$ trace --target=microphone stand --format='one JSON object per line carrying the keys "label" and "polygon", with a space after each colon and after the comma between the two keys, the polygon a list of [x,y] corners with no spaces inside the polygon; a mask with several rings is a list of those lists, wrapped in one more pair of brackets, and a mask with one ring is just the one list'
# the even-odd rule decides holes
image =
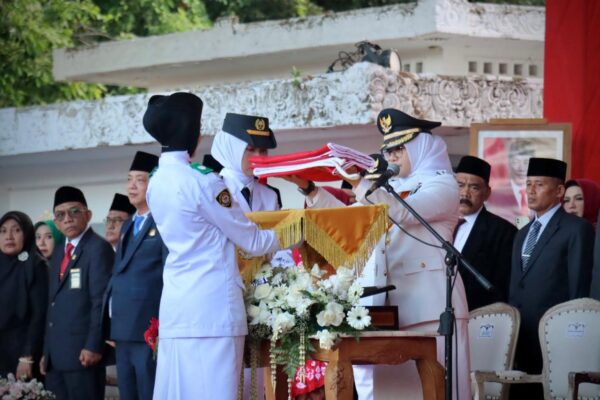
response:
{"label": "microphone stand", "polygon": [[445,400],[452,400],[452,387],[453,365],[452,340],[454,332],[454,324],[455,318],[454,309],[452,305],[452,298],[453,278],[456,274],[457,261],[461,263],[469,273],[473,275],[476,279],[486,290],[491,291],[493,287],[490,282],[469,263],[451,243],[447,241],[415,210],[403,199],[398,195],[387,181],[382,186],[428,230],[440,243],[446,252],[445,260],[446,268],[446,304],[444,312],[440,316],[440,325],[437,332],[445,337]]}

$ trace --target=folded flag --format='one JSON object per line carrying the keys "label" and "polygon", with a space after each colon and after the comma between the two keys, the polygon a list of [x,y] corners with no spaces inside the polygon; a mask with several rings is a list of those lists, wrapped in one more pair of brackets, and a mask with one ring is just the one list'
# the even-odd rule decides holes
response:
{"label": "folded flag", "polygon": [[329,143],[315,150],[272,156],[257,156],[250,158],[251,165],[254,170],[254,175],[260,178],[294,175],[314,181],[332,181],[339,180],[343,177],[356,178],[348,175],[345,171],[354,166],[360,171],[372,168],[374,164],[374,159],[363,153],[342,145]]}

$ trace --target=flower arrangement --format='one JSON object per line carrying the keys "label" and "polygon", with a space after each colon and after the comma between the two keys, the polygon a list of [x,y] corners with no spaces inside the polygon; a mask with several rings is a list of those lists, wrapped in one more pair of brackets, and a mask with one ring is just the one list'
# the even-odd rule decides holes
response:
{"label": "flower arrangement", "polygon": [[150,320],[150,325],[144,333],[144,339],[147,345],[152,349],[154,361],[156,359],[158,347],[159,320],[154,317]]}
{"label": "flower arrangement", "polygon": [[357,305],[364,289],[355,280],[355,276],[351,269],[343,267],[337,269],[336,274],[323,278],[326,272],[315,265],[309,272],[303,268],[274,268],[269,264],[264,264],[256,275],[254,284],[249,287],[246,293],[246,306],[248,317],[250,339],[270,340],[271,346],[271,362],[272,380],[274,385],[275,364],[282,365],[290,383],[299,366],[301,377],[308,353],[314,350],[309,339],[318,339],[321,349],[331,349],[342,334],[350,334],[358,338],[359,332],[370,326],[370,318],[367,308]]}
{"label": "flower arrangement", "polygon": [[50,391],[45,390],[43,384],[35,379],[29,381],[17,380],[13,374],[7,374],[9,375],[5,378],[0,377],[0,399],[5,400],[23,400],[27,399],[36,400],[51,400],[56,398]]}

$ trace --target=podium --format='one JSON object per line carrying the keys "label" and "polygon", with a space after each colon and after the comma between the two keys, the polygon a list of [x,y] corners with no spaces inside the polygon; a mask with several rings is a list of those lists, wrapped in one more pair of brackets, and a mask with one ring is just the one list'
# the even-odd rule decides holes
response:
{"label": "podium", "polygon": [[[437,362],[436,351],[436,338],[439,334],[432,332],[392,331],[363,332],[358,342],[353,336],[346,336],[331,350],[323,350],[319,348],[317,340],[312,343],[317,350],[312,355],[314,359],[328,362],[325,378],[325,391],[327,400],[353,400],[353,378],[352,365],[398,365],[410,360],[415,360],[421,381],[424,400],[444,400],[444,368]],[[261,366],[265,368],[265,394],[267,400],[282,400],[287,399],[287,377],[279,370],[277,374],[276,392],[274,392],[270,379],[270,367],[266,361]],[[265,341],[261,347],[261,360],[269,360],[269,343]]]}

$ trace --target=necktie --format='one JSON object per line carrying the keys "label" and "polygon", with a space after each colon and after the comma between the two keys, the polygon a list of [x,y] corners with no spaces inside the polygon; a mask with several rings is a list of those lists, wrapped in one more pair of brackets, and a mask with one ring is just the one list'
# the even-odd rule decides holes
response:
{"label": "necktie", "polygon": [[250,208],[251,210],[252,206],[251,192],[250,189],[248,187],[244,187],[241,191],[242,194]]}
{"label": "necktie", "polygon": [[72,252],[72,251],[74,247],[71,243],[67,243],[64,255],[60,265],[59,280],[63,280],[67,267],[71,258]]}
{"label": "necktie", "polygon": [[530,257],[533,252],[535,245],[537,241],[537,237],[541,227],[541,223],[537,220],[532,223],[527,236],[526,243],[522,256],[522,269],[523,271],[527,270]]}
{"label": "necktie", "polygon": [[143,221],[143,217],[138,215],[137,214],[134,218],[134,230],[133,232],[136,237],[139,232]]}
{"label": "necktie", "polygon": [[455,241],[458,231],[461,225],[462,225],[467,221],[463,218],[459,218],[458,222],[454,230],[453,235],[453,242]]}

